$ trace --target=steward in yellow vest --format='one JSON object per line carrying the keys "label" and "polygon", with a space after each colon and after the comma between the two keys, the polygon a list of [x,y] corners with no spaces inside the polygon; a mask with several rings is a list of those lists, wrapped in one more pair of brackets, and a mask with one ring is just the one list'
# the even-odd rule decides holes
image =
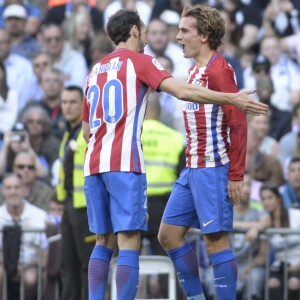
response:
{"label": "steward in yellow vest", "polygon": [[180,156],[184,149],[183,137],[181,133],[169,127],[157,120],[151,119],[146,119],[143,125],[142,142],[146,168],[147,184],[147,195],[150,196],[170,194],[174,183],[178,176],[178,167],[180,164]]}
{"label": "steward in yellow vest", "polygon": [[[84,191],[84,172],[83,172],[85,152],[86,148],[86,143],[83,137],[83,133],[80,123],[77,129],[78,131],[76,139],[69,140],[70,133],[67,130],[64,134],[60,147],[59,156],[60,161],[59,170],[59,182],[56,188],[57,192],[57,197],[59,201],[65,201],[67,197],[73,197],[73,204],[74,208],[79,208],[86,207],[86,203]],[[64,165],[69,163],[65,161],[67,158],[67,147],[73,152],[73,167],[70,171],[71,175],[67,180],[73,179],[71,185],[72,190],[68,192],[68,186],[66,186],[66,177],[64,169]]]}
{"label": "steward in yellow vest", "polygon": [[64,212],[62,217],[61,228],[62,239],[61,240],[61,264],[60,269],[61,273],[62,287],[61,300],[75,300],[88,299],[88,269],[89,259],[94,247],[96,237],[89,230],[86,202],[84,191],[84,176],[83,172],[86,144],[83,134],[81,118],[83,93],[82,88],[75,86],[69,86],[63,89],[61,97],[61,106],[63,114],[67,124],[67,129],[63,136],[60,148],[59,157],[60,161],[59,172],[59,183],[56,188],[58,200],[64,202]]}

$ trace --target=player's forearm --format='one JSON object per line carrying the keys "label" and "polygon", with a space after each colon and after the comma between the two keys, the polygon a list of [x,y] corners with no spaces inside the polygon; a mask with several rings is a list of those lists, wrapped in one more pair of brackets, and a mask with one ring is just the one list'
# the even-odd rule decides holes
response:
{"label": "player's forearm", "polygon": [[173,78],[167,78],[162,81],[159,87],[159,89],[168,93],[182,100],[205,104],[210,104],[208,103],[217,104],[234,104],[234,94],[217,92],[210,90],[198,85],[186,84],[177,81]]}
{"label": "player's forearm", "polygon": [[190,101],[200,103],[208,103],[221,105],[222,104],[233,104],[233,93],[225,93],[213,91],[198,85],[186,85],[190,90],[187,94],[182,100]]}

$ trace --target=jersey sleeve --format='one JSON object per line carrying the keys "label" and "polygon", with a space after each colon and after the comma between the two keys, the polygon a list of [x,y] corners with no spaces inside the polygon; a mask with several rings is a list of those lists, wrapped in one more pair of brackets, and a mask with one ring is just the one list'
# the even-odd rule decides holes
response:
{"label": "jersey sleeve", "polygon": [[138,54],[135,59],[135,68],[136,68],[139,80],[140,80],[145,83],[154,90],[158,91],[159,86],[163,80],[172,76],[169,72],[165,70],[157,60],[157,59],[145,54]]}
{"label": "jersey sleeve", "polygon": [[81,117],[82,121],[90,122],[89,121],[89,109],[86,97],[84,96],[83,102],[82,105],[82,115]]}
{"label": "jersey sleeve", "polygon": [[[245,113],[241,111],[234,106],[230,105],[221,105],[222,109],[225,115],[225,120],[230,130],[229,134],[230,136],[230,145],[228,154],[229,156],[230,164],[228,176],[229,180],[238,181],[243,180],[245,168],[246,153],[247,139],[247,123]],[[211,77],[211,80],[213,77],[213,86],[208,87],[216,91],[232,93],[239,92],[234,78],[234,72],[232,68],[228,66],[218,73]]]}

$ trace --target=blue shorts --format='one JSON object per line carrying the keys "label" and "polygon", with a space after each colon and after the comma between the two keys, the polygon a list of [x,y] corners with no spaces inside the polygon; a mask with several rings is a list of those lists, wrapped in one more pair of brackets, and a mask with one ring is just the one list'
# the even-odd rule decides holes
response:
{"label": "blue shorts", "polygon": [[233,205],[228,197],[228,173],[229,163],[223,166],[211,168],[184,168],[181,173],[179,178],[175,183],[170,197],[166,206],[162,220],[164,223],[182,226],[200,228],[202,234],[206,234],[223,231],[231,231],[233,224]]}
{"label": "blue shorts", "polygon": [[105,173],[97,174],[85,177],[85,182],[84,186],[87,204],[87,209],[90,231],[97,234],[104,234],[110,232],[116,232],[136,230],[147,230],[148,218],[147,198],[146,189],[146,178],[145,174],[129,172],[109,172]]}

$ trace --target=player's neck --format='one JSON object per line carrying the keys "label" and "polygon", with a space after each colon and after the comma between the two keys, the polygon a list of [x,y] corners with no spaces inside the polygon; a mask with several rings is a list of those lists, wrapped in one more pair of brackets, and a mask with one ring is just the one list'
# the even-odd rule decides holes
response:
{"label": "player's neck", "polygon": [[201,68],[206,66],[212,57],[215,51],[215,50],[208,49],[205,51],[201,51],[197,57],[195,57],[196,64],[198,68]]}
{"label": "player's neck", "polygon": [[121,42],[116,46],[116,50],[119,49],[123,49],[125,48],[129,50],[136,51],[136,45],[130,38],[129,40],[125,42]]}

